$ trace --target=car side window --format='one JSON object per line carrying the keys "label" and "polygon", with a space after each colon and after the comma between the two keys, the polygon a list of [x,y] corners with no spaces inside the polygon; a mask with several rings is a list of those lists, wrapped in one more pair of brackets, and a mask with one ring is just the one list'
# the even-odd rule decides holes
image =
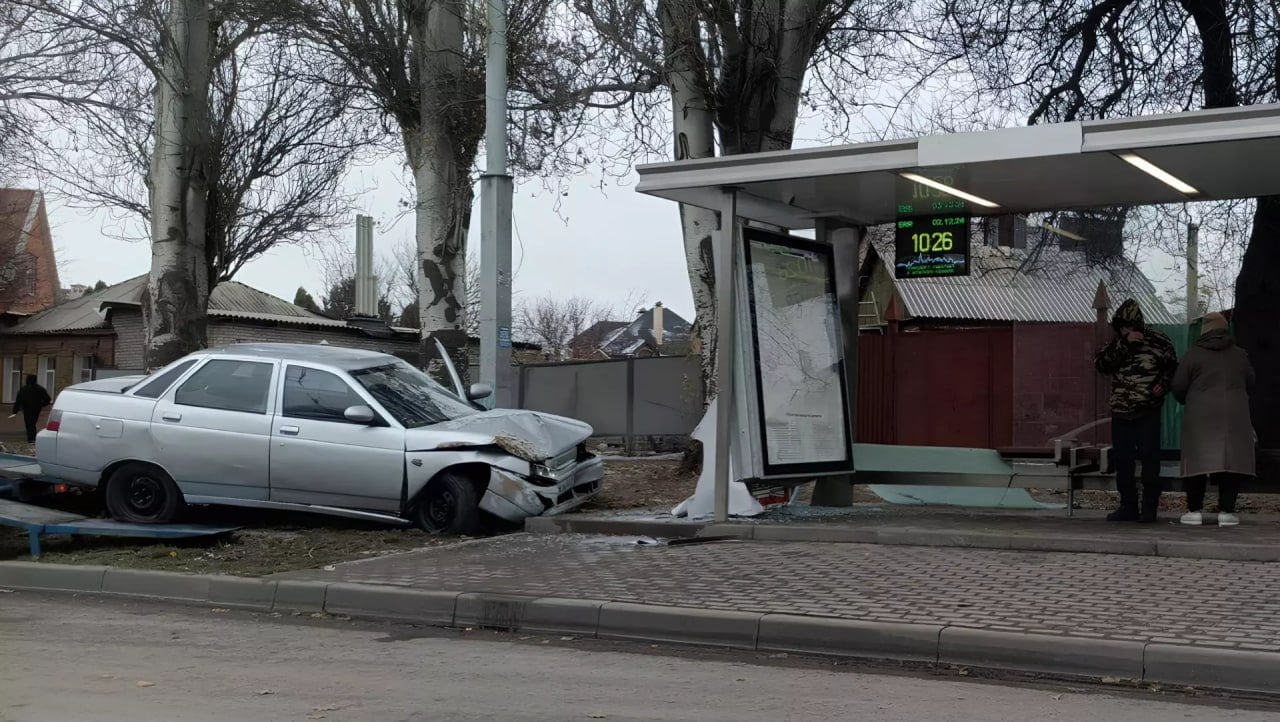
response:
{"label": "car side window", "polygon": [[200,368],[179,387],[175,395],[175,404],[182,405],[262,414],[266,411],[272,376],[273,365],[268,363],[219,359],[210,361]]}
{"label": "car side window", "polygon": [[143,384],[134,394],[135,396],[155,399],[163,395],[176,380],[195,364],[196,360],[185,361],[162,373],[150,380],[144,380]]}
{"label": "car side window", "polygon": [[337,375],[329,372],[292,365],[287,367],[284,383],[282,416],[303,419],[349,423],[345,417],[345,410],[353,406],[364,406],[368,403],[356,393],[347,382]]}

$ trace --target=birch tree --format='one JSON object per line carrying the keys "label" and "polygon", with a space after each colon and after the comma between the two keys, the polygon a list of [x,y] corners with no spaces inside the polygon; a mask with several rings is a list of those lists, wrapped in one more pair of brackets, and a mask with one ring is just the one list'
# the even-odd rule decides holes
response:
{"label": "birch tree", "polygon": [[[434,337],[439,339],[461,369],[466,369],[466,240],[474,197],[474,174],[484,132],[484,0],[293,0],[297,30],[344,62],[378,115],[393,126],[413,180],[418,317],[423,341],[423,359],[434,357]],[[622,104],[629,96],[657,87],[658,77],[625,71],[625,79],[598,54],[572,39],[563,24],[566,14],[556,0],[517,0],[508,6],[508,44],[512,119],[511,158],[518,170],[546,174],[577,161],[563,150],[592,108],[600,104]]]}
{"label": "birch tree", "polygon": [[146,366],[152,369],[206,346],[206,311],[210,291],[206,228],[210,134],[209,91],[211,60],[209,0],[171,0],[161,37],[161,52],[156,65],[155,118],[154,141],[147,181],[150,194],[152,263],[141,306],[146,330],[144,356]]}
{"label": "birch tree", "polygon": [[[1280,5],[1249,0],[1181,0],[1175,4],[1141,0],[1075,0],[1066,4],[1033,0],[1004,0],[996,4],[977,0],[949,0],[941,5],[942,14],[923,20],[943,28],[932,51],[961,59],[960,69],[977,82],[974,91],[1009,108],[1027,110],[1029,122],[1086,119],[1207,108],[1223,108],[1280,101]],[[1280,197],[1255,198],[1253,202],[1199,210],[1219,219],[1229,235],[1246,239],[1234,291],[1234,318],[1239,343],[1249,352],[1259,380],[1253,397],[1255,426],[1263,448],[1280,448],[1280,329],[1274,321],[1274,306],[1280,295],[1280,278],[1272,271],[1280,261],[1280,247],[1273,241],[1280,232]],[[995,28],[991,17],[1017,18],[1014,22]],[[1251,222],[1238,223],[1240,212]]]}
{"label": "birch tree", "polygon": [[[661,74],[668,94],[670,124],[655,124],[671,128],[669,157],[680,160],[790,149],[799,113],[805,105],[825,113],[834,127],[847,131],[853,115],[848,109],[869,101],[879,60],[908,29],[898,24],[908,0],[729,0],[717,3],[697,3],[678,0],[576,0],[575,8],[589,23],[598,41],[628,67]],[[681,206],[680,211],[685,253],[697,318],[695,323],[700,339],[705,402],[715,396],[716,325],[713,238],[720,221],[715,211]],[[649,106],[635,109],[642,114],[654,109]]]}

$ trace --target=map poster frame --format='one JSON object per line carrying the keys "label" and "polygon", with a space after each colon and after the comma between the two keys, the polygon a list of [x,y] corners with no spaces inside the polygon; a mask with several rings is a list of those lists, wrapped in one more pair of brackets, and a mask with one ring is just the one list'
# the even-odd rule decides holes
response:
{"label": "map poster frame", "polygon": [[[754,417],[746,424],[751,436],[751,464],[758,479],[777,479],[852,474],[854,470],[852,424],[849,413],[844,344],[836,282],[834,250],[830,244],[752,227],[741,227],[739,238],[741,252],[738,279],[746,307],[739,342],[743,367],[748,415]],[[769,265],[757,267],[757,262],[778,259],[792,256],[808,270],[816,262],[821,268],[785,293],[804,300],[773,307],[768,286]],[[762,360],[762,349],[769,355],[793,348],[798,363],[785,365],[786,373],[772,372]],[[821,278],[822,288],[815,294],[813,280]],[[811,312],[816,308],[823,309],[819,319]],[[801,335],[815,343],[800,344]],[[776,337],[785,328],[786,341]],[[798,373],[804,379],[798,384],[793,377]],[[814,446],[803,456],[807,443]],[[773,267],[775,283],[779,268]],[[790,398],[778,392],[785,388]],[[773,254],[763,258],[761,251]],[[779,423],[779,416],[790,417]]]}

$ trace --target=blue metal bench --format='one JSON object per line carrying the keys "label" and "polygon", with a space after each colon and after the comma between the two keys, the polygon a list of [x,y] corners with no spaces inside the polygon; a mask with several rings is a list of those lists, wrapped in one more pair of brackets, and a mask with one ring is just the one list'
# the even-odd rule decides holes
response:
{"label": "blue metal bench", "polygon": [[[0,498],[0,521],[0,525],[23,529],[28,535],[31,558],[38,558],[41,553],[40,537],[46,535],[83,535],[156,539],[174,539],[221,535],[236,530],[236,526],[216,526],[185,524],[135,524],[87,517],[57,510]],[[10,454],[0,454],[0,497],[8,495],[19,482],[59,483],[56,479],[43,475],[34,458]]]}

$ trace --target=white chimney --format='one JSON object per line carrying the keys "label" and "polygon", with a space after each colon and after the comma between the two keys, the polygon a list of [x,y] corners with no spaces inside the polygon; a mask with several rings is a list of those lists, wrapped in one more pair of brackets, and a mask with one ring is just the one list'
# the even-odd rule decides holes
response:
{"label": "white chimney", "polygon": [[662,302],[658,302],[654,304],[653,313],[653,329],[656,345],[660,348],[664,341],[664,308]]}
{"label": "white chimney", "polygon": [[356,215],[356,238],[354,296],[354,314],[366,316],[377,316],[377,279],[373,272],[373,220],[371,216]]}

